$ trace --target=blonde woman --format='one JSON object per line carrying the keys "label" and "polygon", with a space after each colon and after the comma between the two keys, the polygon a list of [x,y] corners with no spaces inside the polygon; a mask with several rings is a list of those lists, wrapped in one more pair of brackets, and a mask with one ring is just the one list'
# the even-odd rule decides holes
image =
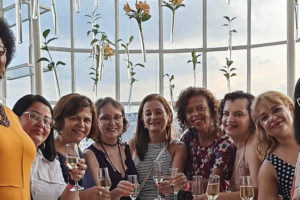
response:
{"label": "blonde woman", "polygon": [[260,157],[265,159],[259,171],[258,186],[258,199],[260,200],[277,199],[279,194],[283,200],[289,200],[289,199],[297,156],[300,149],[294,138],[293,117],[294,106],[292,100],[287,96],[279,92],[273,91],[268,91],[257,96],[252,105],[252,117],[257,127],[258,145],[257,149]]}

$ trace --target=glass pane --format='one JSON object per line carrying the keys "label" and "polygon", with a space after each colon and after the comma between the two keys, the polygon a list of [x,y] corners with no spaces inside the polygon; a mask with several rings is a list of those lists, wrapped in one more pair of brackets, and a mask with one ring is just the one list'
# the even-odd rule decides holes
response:
{"label": "glass pane", "polygon": [[[139,36],[138,25],[135,19],[134,18],[130,19],[129,18],[125,13],[123,9],[124,5],[128,2],[129,4],[132,9],[136,9],[135,6],[135,1],[121,0],[119,0],[119,20],[120,38],[124,40],[124,41],[128,41],[128,39],[132,34],[134,37],[134,39],[132,43],[131,49],[136,49],[140,50],[141,48],[140,40]],[[146,50],[153,49],[157,49],[158,47],[158,1],[146,1],[148,5],[149,3],[150,9],[150,13],[151,17],[149,20],[142,23],[143,33],[144,33],[145,45]]]}
{"label": "glass pane", "polygon": [[[139,102],[147,95],[151,93],[159,93],[159,83],[158,85],[159,77],[159,69],[158,54],[148,54],[147,57],[148,61],[144,64],[145,68],[140,67],[136,67],[135,70],[136,74],[134,78],[138,80],[133,85],[132,95],[131,100],[133,102]],[[120,96],[121,102],[128,102],[129,92],[129,87],[128,74],[124,55],[120,55],[120,83],[121,81]],[[131,54],[130,60],[134,63],[142,63],[141,57],[137,54]]]}
{"label": "glass pane", "polygon": [[166,49],[183,48],[198,48],[202,47],[202,1],[198,0],[190,0],[182,2],[185,4],[185,7],[180,7],[175,11],[174,34],[174,38],[173,43],[170,42],[170,38],[172,13],[170,9],[166,7],[163,7],[163,28],[164,46]]}
{"label": "glass pane", "polygon": [[256,48],[252,50],[252,54],[251,63],[252,63],[251,76],[252,94],[257,95],[267,90],[274,90],[279,91],[286,94],[287,93],[286,80],[287,75],[286,62],[286,45],[281,45],[277,46],[260,48]]}
{"label": "glass pane", "polygon": [[87,96],[93,100],[104,97],[109,96],[115,98],[115,58],[113,57],[112,56],[111,60],[104,61],[104,68],[103,73],[102,80],[98,82],[98,93],[97,97],[95,97],[95,93],[93,91],[93,87],[94,83],[91,75],[88,74],[91,72],[90,66],[91,68],[91,61],[89,58],[89,54],[87,53],[78,53],[76,54],[75,55],[75,61],[76,83],[76,92]]}
{"label": "glass pane", "polygon": [[252,36],[252,44],[260,43],[273,42],[275,41],[286,40],[286,15],[287,17],[286,11],[286,7],[287,1],[277,0],[263,0],[265,1],[257,0],[252,0],[252,25],[251,23],[252,28],[251,32]]}
{"label": "glass pane", "polygon": [[[180,92],[190,86],[194,86],[194,74],[193,67],[192,63],[187,63],[187,61],[191,59],[191,53],[180,53],[174,54],[176,53],[172,54],[165,54],[164,57],[164,65],[165,67],[164,74],[174,75],[174,79],[172,82],[175,86],[173,94],[174,94],[174,101],[176,101],[178,97]],[[201,86],[202,84],[202,64],[198,64],[195,71],[196,77],[196,86]],[[169,83],[169,79],[166,77],[164,77],[164,95],[169,102],[171,100],[170,96]],[[200,56],[198,61],[202,62],[202,57]],[[197,55],[199,54],[198,52]]]}
{"label": "glass pane", "polygon": [[[229,92],[227,85],[227,81],[224,75],[224,72],[220,71],[220,69],[225,69],[224,66],[226,66],[226,59],[228,52],[221,51],[223,52],[216,52],[208,53],[207,58],[207,67],[208,75],[207,77],[208,81],[207,85],[209,90],[211,90],[218,99],[222,99],[227,92]],[[237,69],[233,72],[237,74],[237,75],[230,78],[230,91],[240,90],[245,91],[247,90],[247,73],[246,50],[240,50],[238,51],[233,51],[232,58],[233,64],[230,66]]]}
{"label": "glass pane", "polygon": [[[228,5],[226,0],[207,0],[207,31],[208,47],[213,47],[228,46],[228,40],[229,36],[228,27],[222,25],[228,23],[224,16],[228,16],[230,18],[237,17],[231,23],[231,30],[235,29],[238,33],[232,33],[232,46],[239,45],[245,45],[247,41],[247,0],[231,1],[230,5]],[[218,10],[218,12],[215,11]]]}
{"label": "glass pane", "polygon": [[13,107],[13,106],[16,102],[19,99],[23,96],[31,93],[30,82],[30,78],[28,77],[24,77],[26,78],[16,79],[12,81],[7,81],[7,94],[6,105],[11,108]]}
{"label": "glass pane", "polygon": [[[70,53],[60,52],[51,52],[51,56],[52,56],[54,61],[56,62],[58,61],[62,61],[66,63],[66,65],[59,65],[57,68],[57,73],[58,81],[60,89],[61,96],[65,95],[71,92],[71,68]],[[43,95],[47,100],[54,101],[58,100],[58,98],[56,94],[55,81],[54,76],[54,72],[52,71],[48,71],[50,72],[45,72],[43,78]],[[43,65],[44,68],[47,68],[47,63],[44,62]]]}

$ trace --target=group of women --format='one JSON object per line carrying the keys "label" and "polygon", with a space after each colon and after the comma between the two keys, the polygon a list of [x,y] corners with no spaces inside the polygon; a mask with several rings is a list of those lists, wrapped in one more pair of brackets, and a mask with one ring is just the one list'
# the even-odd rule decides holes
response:
{"label": "group of women", "polygon": [[[295,103],[287,96],[279,92],[271,91],[265,92],[256,97],[250,94],[239,91],[226,94],[220,103],[209,90],[204,88],[190,87],[181,92],[176,102],[175,109],[178,121],[183,131],[181,141],[172,138],[174,117],[171,107],[163,96],[156,94],[147,95],[141,102],[138,112],[136,129],[133,137],[128,143],[122,142],[121,136],[129,128],[124,109],[120,102],[108,97],[99,100],[94,103],[87,97],[79,94],[67,94],[58,101],[53,109],[47,100],[39,95],[26,95],[17,101],[12,110],[0,104],[0,147],[2,151],[0,173],[0,199],[12,200],[21,199],[25,200],[82,199],[92,200],[97,199],[130,199],[130,195],[134,190],[134,184],[127,180],[129,175],[137,175],[139,183],[137,191],[139,200],[153,200],[159,191],[165,199],[174,199],[173,193],[179,190],[178,199],[192,200],[191,189],[193,176],[201,175],[206,185],[210,174],[219,175],[221,181],[219,199],[239,199],[240,176],[250,176],[252,181],[257,199],[290,199],[290,195],[297,157],[300,149],[293,135],[299,140],[299,127],[300,87],[298,82],[295,92]],[[0,75],[2,76],[14,53],[14,38],[5,21],[0,18]],[[72,143],[78,144],[85,138],[90,138],[95,142],[82,152],[79,148],[80,158],[75,169],[70,170],[66,165],[66,145]],[[109,191],[99,186],[99,168],[108,168],[111,185]],[[154,184],[153,175],[154,161],[161,161],[163,177],[159,184]],[[82,191],[70,191],[76,181],[86,189]],[[170,174],[170,168],[177,169],[177,174]],[[207,199],[205,194],[194,199]]]}

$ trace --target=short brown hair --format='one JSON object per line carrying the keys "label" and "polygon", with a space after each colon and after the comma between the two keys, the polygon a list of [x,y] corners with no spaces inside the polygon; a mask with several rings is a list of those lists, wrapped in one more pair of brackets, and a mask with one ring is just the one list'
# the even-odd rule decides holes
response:
{"label": "short brown hair", "polygon": [[71,93],[60,98],[59,100],[56,104],[54,108],[53,118],[55,121],[54,129],[59,132],[63,129],[64,125],[64,118],[75,115],[76,114],[84,108],[85,108],[89,107],[91,111],[92,115],[92,124],[90,132],[87,137],[89,138],[92,135],[97,131],[97,117],[94,105],[92,101],[87,97],[86,96],[75,93]]}

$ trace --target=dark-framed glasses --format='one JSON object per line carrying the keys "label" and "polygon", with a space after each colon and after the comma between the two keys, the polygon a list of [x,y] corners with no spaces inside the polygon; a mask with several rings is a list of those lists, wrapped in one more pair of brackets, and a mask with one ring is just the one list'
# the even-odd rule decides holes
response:
{"label": "dark-framed glasses", "polygon": [[44,126],[49,129],[54,125],[54,120],[49,117],[44,116],[43,118],[39,113],[32,111],[27,111],[29,112],[25,112],[21,115],[28,115],[29,119],[33,122],[36,123],[40,123],[38,122],[43,121]]}
{"label": "dark-framed glasses", "polygon": [[2,56],[6,54],[7,50],[4,46],[0,46],[0,56]]}
{"label": "dark-framed glasses", "polygon": [[100,117],[100,122],[105,125],[107,125],[111,123],[112,121],[117,124],[119,124],[123,122],[123,115],[117,115],[112,118],[104,116]]}

